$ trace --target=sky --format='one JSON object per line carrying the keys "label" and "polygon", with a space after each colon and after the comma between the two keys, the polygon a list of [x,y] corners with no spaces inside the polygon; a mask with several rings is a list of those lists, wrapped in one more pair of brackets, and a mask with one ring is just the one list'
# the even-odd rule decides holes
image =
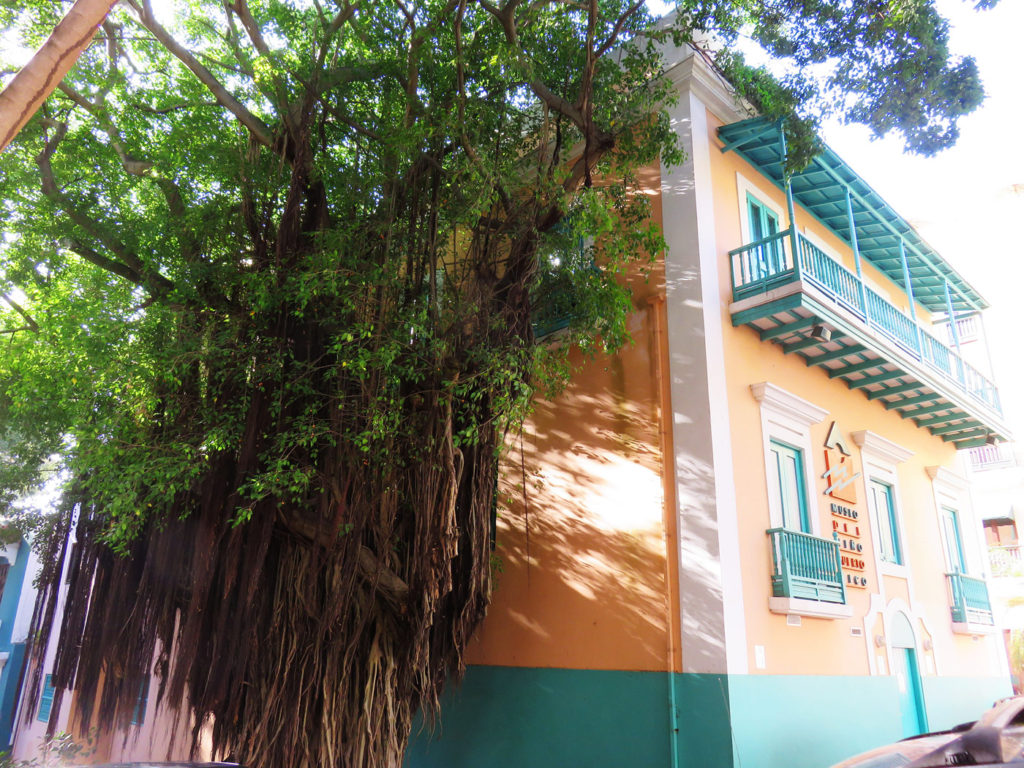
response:
{"label": "sky", "polygon": [[1024,59],[1020,52],[1020,37],[1024,29],[1024,4],[1018,0],[1004,0],[993,10],[978,12],[965,0],[939,0],[938,7],[951,20],[950,44],[954,53],[975,56],[988,97],[981,107],[961,121],[961,136],[954,147],[928,159],[904,153],[896,136],[872,142],[866,128],[827,123],[822,137],[937,249],[992,305],[984,314],[994,371],[1010,425],[1019,438],[1024,438],[1024,345],[1019,308],[1024,300],[1024,239],[1021,235],[1024,213]]}

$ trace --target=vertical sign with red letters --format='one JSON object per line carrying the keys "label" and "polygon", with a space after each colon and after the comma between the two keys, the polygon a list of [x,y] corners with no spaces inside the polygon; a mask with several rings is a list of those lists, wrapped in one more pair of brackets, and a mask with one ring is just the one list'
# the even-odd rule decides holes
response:
{"label": "vertical sign with red letters", "polygon": [[837,423],[833,420],[824,444],[825,471],[822,476],[826,483],[824,494],[831,499],[830,506],[833,536],[840,546],[841,564],[846,587],[866,588],[864,545],[861,540],[862,532],[862,522],[857,505],[856,482],[862,473],[854,471],[854,462],[852,454],[843,438]]}

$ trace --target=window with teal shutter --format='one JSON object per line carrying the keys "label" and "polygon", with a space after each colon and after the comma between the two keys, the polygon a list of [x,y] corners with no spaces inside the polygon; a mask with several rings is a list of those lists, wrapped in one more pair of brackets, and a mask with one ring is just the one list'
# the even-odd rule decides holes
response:
{"label": "window with teal shutter", "polygon": [[782,527],[810,534],[811,529],[805,490],[804,472],[802,450],[775,440],[770,440],[770,446],[772,470],[769,474],[769,484],[782,516]]}
{"label": "window with teal shutter", "polygon": [[52,675],[48,673],[45,677],[43,690],[41,695],[37,719],[44,722],[48,722],[50,717],[55,691],[52,681]]}
{"label": "window with teal shutter", "polygon": [[966,574],[967,571],[963,548],[957,511],[952,508],[942,507],[942,516],[948,559],[952,572]]}
{"label": "window with teal shutter", "polygon": [[869,485],[869,496],[871,512],[874,519],[874,529],[877,534],[879,551],[882,561],[898,565],[903,565],[901,545],[899,538],[897,514],[894,495],[892,486],[872,479]]}

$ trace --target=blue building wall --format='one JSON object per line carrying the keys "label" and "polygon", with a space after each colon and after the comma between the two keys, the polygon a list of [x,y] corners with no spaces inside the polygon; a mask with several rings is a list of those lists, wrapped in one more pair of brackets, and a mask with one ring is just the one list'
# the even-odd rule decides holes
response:
{"label": "blue building wall", "polygon": [[25,651],[25,643],[12,643],[12,634],[22,590],[25,586],[28,561],[30,556],[30,548],[28,542],[21,539],[15,562],[11,563],[0,601],[0,652],[7,652],[9,656],[0,676],[0,751],[4,751],[10,746],[22,662]]}
{"label": "blue building wall", "polygon": [[[708,675],[471,666],[462,685],[447,692],[433,733],[421,724],[414,730],[404,767],[408,768],[648,768],[824,768],[858,753],[902,738],[897,684],[893,676]],[[926,677],[925,694],[930,728],[937,729],[976,718],[998,698],[1009,693],[1009,683],[1001,678]],[[672,718],[673,699],[678,718]]]}

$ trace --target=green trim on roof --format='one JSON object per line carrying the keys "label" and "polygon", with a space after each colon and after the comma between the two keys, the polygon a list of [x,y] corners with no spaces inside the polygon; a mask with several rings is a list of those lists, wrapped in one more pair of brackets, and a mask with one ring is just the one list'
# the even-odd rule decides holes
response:
{"label": "green trim on roof", "polygon": [[[931,312],[946,313],[945,285],[948,280],[954,311],[960,312],[985,309],[989,303],[955,270],[873,189],[832,150],[826,147],[807,168],[790,178],[795,201],[849,245],[851,240],[846,203],[846,188],[850,187],[856,234],[861,255],[898,285],[903,285],[903,272],[899,250],[900,239],[904,239],[911,282],[916,300]],[[784,162],[778,128],[765,118],[757,117],[723,126],[718,129],[719,137],[726,145],[723,151],[732,149],[757,168],[781,189],[785,189]]]}

